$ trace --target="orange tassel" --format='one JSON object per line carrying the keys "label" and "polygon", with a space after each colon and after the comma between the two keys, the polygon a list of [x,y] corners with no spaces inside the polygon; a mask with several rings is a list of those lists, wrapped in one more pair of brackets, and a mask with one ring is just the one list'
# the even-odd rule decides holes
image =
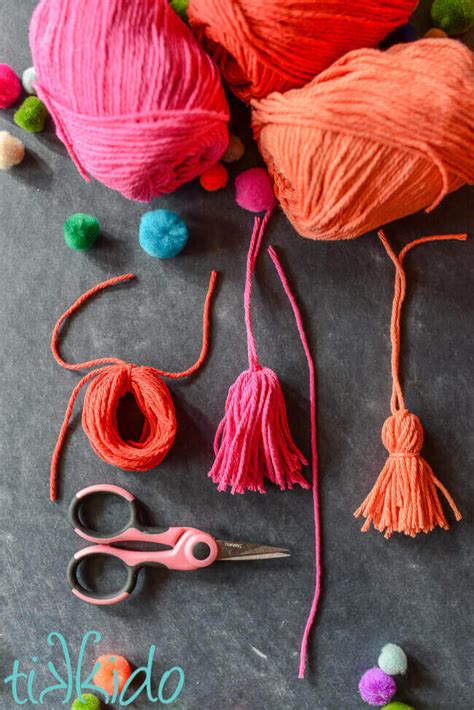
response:
{"label": "orange tassel", "polygon": [[372,490],[354,514],[357,518],[362,516],[366,519],[361,531],[367,532],[371,524],[388,538],[395,532],[401,532],[414,538],[418,532],[429,532],[437,526],[448,530],[448,525],[440,503],[437,488],[441,491],[449,504],[458,522],[462,517],[452,498],[444,486],[435,476],[431,468],[421,455],[423,440],[423,431],[419,418],[406,410],[399,378],[400,324],[401,309],[406,295],[406,277],[403,265],[403,260],[408,251],[417,245],[432,241],[449,240],[467,240],[467,234],[424,237],[407,244],[397,258],[381,230],[378,235],[396,268],[395,287],[391,323],[392,363],[392,377],[393,383],[391,403],[392,415],[385,421],[382,432],[382,441],[390,454]]}

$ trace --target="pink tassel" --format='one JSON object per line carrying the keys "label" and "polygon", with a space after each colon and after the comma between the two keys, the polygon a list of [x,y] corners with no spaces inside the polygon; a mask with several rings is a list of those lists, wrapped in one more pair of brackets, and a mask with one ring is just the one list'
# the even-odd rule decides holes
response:
{"label": "pink tassel", "polygon": [[264,231],[270,215],[270,210],[263,219],[256,217],[248,255],[244,303],[248,348],[249,368],[240,375],[229,391],[226,403],[224,416],[219,425],[214,442],[215,460],[209,475],[222,492],[231,487],[231,493],[243,493],[247,490],[265,492],[265,477],[282,490],[291,489],[295,484],[307,489],[311,486],[301,474],[302,465],[307,465],[307,461],[292,439],[288,423],[285,403],[278,377],[271,369],[262,367],[259,363],[253,334],[250,308],[252,289],[252,278]]}

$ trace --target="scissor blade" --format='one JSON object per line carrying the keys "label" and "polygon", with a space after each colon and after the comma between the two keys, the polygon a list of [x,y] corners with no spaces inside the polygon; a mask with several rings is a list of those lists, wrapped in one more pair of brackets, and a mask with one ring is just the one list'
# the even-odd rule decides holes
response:
{"label": "scissor blade", "polygon": [[265,545],[247,543],[224,541],[217,540],[219,551],[217,560],[222,561],[242,561],[281,558],[290,556],[289,550]]}

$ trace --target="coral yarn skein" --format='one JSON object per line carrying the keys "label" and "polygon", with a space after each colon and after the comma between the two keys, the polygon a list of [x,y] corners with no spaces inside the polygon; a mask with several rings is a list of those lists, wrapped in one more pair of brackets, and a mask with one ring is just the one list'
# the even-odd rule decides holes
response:
{"label": "coral yarn skein", "polygon": [[406,23],[417,4],[416,0],[360,0],[356,3],[345,0],[327,0],[323,3],[305,0],[196,0],[189,0],[188,19],[196,35],[217,63],[227,84],[235,94],[245,101],[255,98],[263,98],[274,91],[283,91],[303,86],[347,52],[360,47],[374,47],[395,28]]}
{"label": "coral yarn skein", "polygon": [[275,192],[285,213],[299,234],[314,239],[333,240],[353,238],[421,209],[432,210],[446,194],[474,181],[474,64],[472,51],[456,40],[424,39],[412,43],[397,45],[384,52],[371,49],[355,50],[341,59],[303,88],[290,91],[284,94],[274,93],[265,99],[253,102],[253,128],[262,154],[274,182]]}

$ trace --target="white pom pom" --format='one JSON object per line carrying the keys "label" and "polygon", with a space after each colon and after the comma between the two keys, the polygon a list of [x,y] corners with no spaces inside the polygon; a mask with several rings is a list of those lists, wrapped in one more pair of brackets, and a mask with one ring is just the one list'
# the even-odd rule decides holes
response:
{"label": "white pom pom", "polygon": [[395,644],[389,643],[383,647],[378,660],[378,665],[380,669],[389,675],[405,674],[407,670],[407,657],[402,648]]}
{"label": "white pom pom", "polygon": [[37,94],[32,85],[32,84],[36,79],[36,73],[34,67],[29,67],[23,71],[22,78],[22,84],[25,91],[29,94]]}

